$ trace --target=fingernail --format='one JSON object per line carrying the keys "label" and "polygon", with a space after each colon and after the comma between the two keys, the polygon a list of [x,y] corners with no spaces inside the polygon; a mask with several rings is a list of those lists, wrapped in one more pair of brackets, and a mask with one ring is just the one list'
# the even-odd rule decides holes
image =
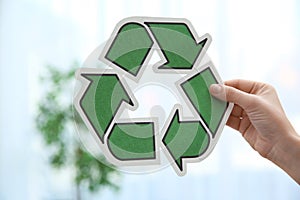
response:
{"label": "fingernail", "polygon": [[222,92],[222,86],[219,84],[212,84],[210,87],[210,89],[211,93],[216,94],[218,94]]}

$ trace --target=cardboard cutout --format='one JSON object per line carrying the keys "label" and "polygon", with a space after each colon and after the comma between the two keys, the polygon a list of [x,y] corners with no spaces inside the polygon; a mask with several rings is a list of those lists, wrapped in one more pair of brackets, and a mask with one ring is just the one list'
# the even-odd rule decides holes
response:
{"label": "cardboard cutout", "polygon": [[160,165],[162,153],[169,160],[178,175],[185,175],[187,162],[196,162],[202,160],[210,154],[216,144],[229,115],[233,105],[216,99],[209,94],[209,85],[222,82],[213,64],[206,53],[212,39],[208,34],[198,37],[190,22],[185,19],[155,18],[145,17],[133,17],[125,19],[118,23],[112,35],[99,55],[99,60],[107,65],[106,69],[96,68],[82,68],[77,71],[76,77],[83,84],[75,99],[75,106],[80,115],[97,142],[108,161],[118,166],[139,166]]}

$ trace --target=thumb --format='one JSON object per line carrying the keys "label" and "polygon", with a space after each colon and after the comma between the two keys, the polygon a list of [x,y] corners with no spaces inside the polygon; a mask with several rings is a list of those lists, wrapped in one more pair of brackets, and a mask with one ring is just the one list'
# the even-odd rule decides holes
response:
{"label": "thumb", "polygon": [[212,95],[217,98],[223,101],[233,102],[233,103],[238,105],[244,109],[248,107],[249,103],[251,102],[249,98],[253,97],[249,94],[243,91],[236,89],[236,88],[220,84],[212,84],[209,90]]}

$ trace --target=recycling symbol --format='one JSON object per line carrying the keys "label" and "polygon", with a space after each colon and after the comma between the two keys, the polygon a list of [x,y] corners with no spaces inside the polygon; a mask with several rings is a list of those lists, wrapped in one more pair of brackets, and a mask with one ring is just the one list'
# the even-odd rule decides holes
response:
{"label": "recycling symbol", "polygon": [[218,100],[211,96],[209,92],[209,85],[222,82],[206,51],[211,42],[211,38],[208,34],[198,37],[190,22],[185,19],[155,18],[143,17],[134,17],[125,19],[118,23],[110,38],[98,56],[97,61],[106,64],[107,68],[80,68],[76,73],[76,78],[81,82],[81,88],[74,100],[75,107],[108,161],[117,166],[135,167],[142,166],[159,166],[165,160],[172,165],[178,175],[185,175],[187,163],[201,161],[211,153],[218,139],[232,108],[232,104]]}

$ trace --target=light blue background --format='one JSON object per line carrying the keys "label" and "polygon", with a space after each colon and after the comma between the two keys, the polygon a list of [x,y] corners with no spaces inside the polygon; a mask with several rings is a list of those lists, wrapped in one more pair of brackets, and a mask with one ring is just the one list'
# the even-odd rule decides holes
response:
{"label": "light blue background", "polygon": [[[75,199],[75,188],[71,183],[72,168],[61,171],[52,170],[47,164],[47,154],[41,139],[35,131],[33,120],[36,110],[36,104],[43,90],[38,81],[38,76],[44,73],[44,66],[50,63],[66,69],[72,61],[77,60],[82,63],[93,50],[107,39],[118,21],[126,17],[139,15],[146,16],[185,17],[191,21],[199,35],[210,33],[213,40],[208,52],[224,80],[235,78],[245,78],[271,83],[276,87],[288,116],[299,133],[300,129],[299,89],[300,81],[300,46],[300,2],[295,0],[269,1],[254,0],[250,1],[226,0],[197,1],[179,0],[156,0],[146,1],[136,0],[118,1],[114,0],[106,1],[88,0],[84,1],[74,0],[0,0],[0,200],[37,199]],[[171,167],[153,174],[143,175],[124,174],[121,184],[121,190],[117,195],[108,190],[92,195],[87,192],[83,193],[83,199],[207,199],[273,199],[300,199],[300,188],[294,181],[278,168],[254,152],[238,133],[226,127],[212,155],[202,162],[188,165],[188,175],[178,178]]]}

